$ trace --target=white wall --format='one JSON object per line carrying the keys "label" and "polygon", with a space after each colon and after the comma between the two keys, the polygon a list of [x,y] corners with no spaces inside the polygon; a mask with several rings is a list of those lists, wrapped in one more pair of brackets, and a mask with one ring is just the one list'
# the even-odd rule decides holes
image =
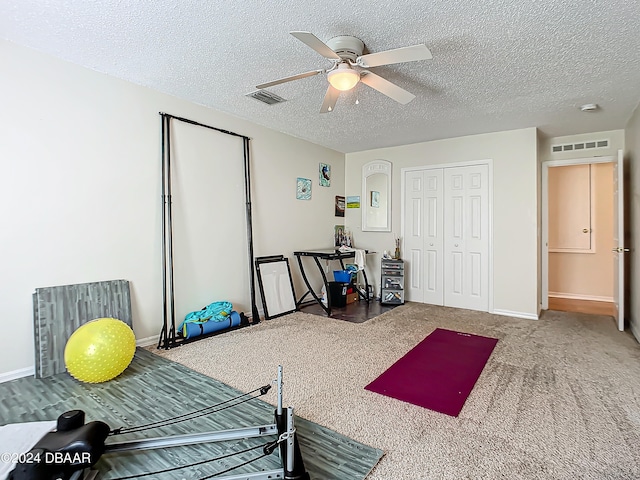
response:
{"label": "white wall", "polygon": [[361,172],[363,164],[375,159],[384,159],[392,162],[392,233],[361,232],[361,213],[359,209],[346,209],[345,224],[353,232],[356,246],[377,251],[379,255],[366,261],[375,272],[376,289],[379,287],[379,260],[383,250],[394,250],[394,236],[401,236],[401,169],[407,167],[475,161],[491,159],[493,166],[493,308],[496,313],[504,313],[533,318],[538,315],[538,261],[537,224],[538,208],[537,185],[538,180],[537,147],[537,133],[535,128],[463,137],[347,154],[346,159],[346,195],[361,195]]}
{"label": "white wall", "polygon": [[630,248],[628,266],[630,270],[629,275],[629,283],[627,291],[629,308],[626,316],[630,323],[630,327],[636,338],[640,343],[640,258],[638,246],[640,242],[640,104],[635,110],[625,129],[625,159],[629,181],[626,185],[628,192],[625,197],[629,199],[627,205],[629,209],[627,228],[629,233],[626,246]]}
{"label": "white wall", "polygon": [[[31,295],[35,288],[124,278],[131,282],[134,331],[139,339],[158,335],[161,327],[161,291],[160,110],[251,137],[254,235],[255,256],[281,254],[289,256],[300,296],[300,278],[291,253],[296,250],[331,246],[333,237],[335,195],[344,195],[344,155],[256,125],[249,122],[86,69],[1,40],[0,45],[2,112],[0,119],[0,273],[0,374],[30,368],[34,363]],[[211,201],[202,207],[205,213],[225,209],[228,198],[236,198],[243,181],[228,169],[220,172]],[[222,257],[232,252],[244,259],[245,215],[238,215],[217,229],[228,250],[218,251]],[[295,184],[297,176],[313,179],[312,201],[295,200]],[[242,149],[226,143],[216,152],[228,162],[242,162]],[[332,182],[329,188],[318,186],[318,165],[321,161],[332,166]],[[248,283],[237,296],[236,309],[244,311],[251,309]],[[201,299],[222,300],[208,284],[196,287]],[[190,256],[188,245],[176,245],[176,260]],[[211,160],[193,155],[196,170]],[[238,274],[225,268],[217,277],[221,278]],[[209,147],[196,138],[195,151]]]}

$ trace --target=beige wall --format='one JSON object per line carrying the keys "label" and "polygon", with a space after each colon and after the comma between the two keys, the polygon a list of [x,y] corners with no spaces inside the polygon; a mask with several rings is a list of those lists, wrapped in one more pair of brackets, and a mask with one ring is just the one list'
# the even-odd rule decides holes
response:
{"label": "beige wall", "polygon": [[[161,281],[160,110],[251,137],[254,243],[256,256],[282,254],[291,258],[294,250],[332,246],[335,196],[344,194],[344,155],[206,108],[68,63],[0,40],[2,108],[0,119],[0,217],[3,223],[0,232],[0,330],[0,373],[29,370],[34,363],[31,295],[36,288],[123,278],[131,281],[134,330],[138,339],[159,336],[162,320]],[[193,127],[176,127],[174,140],[183,148],[176,159],[176,222],[176,268],[182,280],[178,288],[178,318],[208,302],[230,298],[239,311],[250,310],[243,189],[241,144],[220,134],[208,134]],[[185,192],[199,180],[193,173],[202,171],[211,176],[202,186],[210,188],[200,200],[193,196],[189,205],[183,202]],[[313,179],[312,200],[303,202],[295,199],[296,176]],[[321,161],[332,166],[331,188],[318,186],[318,166]],[[185,235],[186,214],[202,221],[195,234]],[[186,285],[184,278],[200,277],[204,270],[213,273],[201,281]],[[297,265],[292,264],[298,294],[302,294]],[[224,218],[216,214],[234,208],[234,215]]]}
{"label": "beige wall", "polygon": [[[394,235],[400,235],[401,168],[491,159],[493,167],[493,307],[496,313],[510,313],[532,318],[537,314],[539,290],[538,227],[539,170],[535,159],[559,159],[547,153],[549,144],[592,135],[537,140],[535,128],[445,140],[349,154],[345,165],[344,155],[203,107],[79,67],[0,40],[0,61],[6,74],[0,75],[0,88],[3,93],[3,114],[0,120],[0,214],[4,222],[0,234],[0,327],[8,334],[0,337],[0,379],[5,372],[30,370],[33,364],[32,292],[38,287],[121,278],[131,280],[135,332],[139,339],[159,335],[161,316],[160,214],[160,110],[249,136],[252,140],[252,178],[255,255],[283,254],[291,258],[294,250],[329,246],[333,240],[333,224],[344,223],[354,234],[356,245],[381,251],[394,249]],[[377,157],[393,162],[392,233],[361,232],[361,210],[346,208],[345,219],[333,217],[335,195],[361,195],[361,166]],[[640,113],[637,108],[625,131],[611,131],[611,151],[597,153],[609,155],[625,145],[631,179],[630,197],[631,261],[631,317],[633,329],[640,320],[640,259],[633,253],[640,234]],[[245,246],[243,214],[229,224],[210,231],[223,236],[222,256],[231,248],[240,257]],[[213,211],[227,207],[228,199],[237,195],[241,184],[226,181],[232,172],[223,171],[217,184],[218,196],[206,206]],[[312,201],[295,201],[295,181],[297,176],[313,179]],[[318,187],[318,162],[332,165],[332,187]],[[236,302],[243,311],[249,308],[248,284],[243,286]],[[233,163],[238,156],[235,145],[227,145],[217,152]],[[215,300],[208,286],[195,288],[200,298]],[[291,262],[298,295],[302,285],[296,264]],[[379,255],[371,259],[370,269],[379,269]],[[176,253],[186,258],[190,250],[184,245]]]}
{"label": "beige wall", "polygon": [[494,312],[536,319],[538,311],[538,247],[537,234],[538,216],[537,191],[538,177],[537,150],[537,133],[535,128],[463,137],[347,154],[346,159],[346,195],[361,195],[362,166],[371,160],[382,159],[392,162],[392,232],[361,232],[361,211],[357,209],[346,209],[345,222],[354,235],[356,246],[375,250],[379,254],[366,260],[373,270],[377,288],[380,280],[379,270],[380,256],[384,250],[394,250],[394,236],[401,235],[401,172],[403,168],[420,166],[470,162],[490,159],[492,163],[493,181],[493,235],[491,248],[493,261],[492,295],[490,301]]}
{"label": "beige wall", "polygon": [[635,110],[625,129],[625,166],[627,170],[627,176],[629,180],[627,184],[626,204],[629,209],[626,222],[628,234],[626,245],[629,249],[627,266],[629,270],[628,276],[629,280],[626,293],[628,300],[628,310],[626,316],[630,323],[631,329],[638,341],[640,341],[640,257],[639,253],[640,237],[640,104]]}
{"label": "beige wall", "polygon": [[[595,213],[592,228],[595,241],[595,251],[591,253],[549,253],[549,295],[566,297],[608,301],[613,301],[613,260],[611,250],[613,246],[613,163],[593,164],[591,173],[594,177],[594,195]],[[552,177],[555,168],[549,168],[549,196],[554,195]],[[550,227],[556,223],[552,217],[556,211],[549,205],[549,221]]]}

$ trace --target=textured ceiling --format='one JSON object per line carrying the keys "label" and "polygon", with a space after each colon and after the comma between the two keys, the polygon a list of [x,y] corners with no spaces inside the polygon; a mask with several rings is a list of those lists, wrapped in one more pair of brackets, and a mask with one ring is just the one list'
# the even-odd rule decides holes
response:
{"label": "textured ceiling", "polygon": [[[267,1],[150,0],[133,2],[118,0],[1,0],[0,5],[0,37],[45,52],[83,66],[198,103],[342,152],[349,152],[473,134],[537,126],[544,134],[555,136],[623,128],[640,99],[640,1],[632,0],[377,0],[345,2],[341,0]],[[333,113],[319,114],[327,83],[324,74],[269,88],[287,102],[270,106],[245,96],[258,84],[306,71],[330,67],[331,63],[289,34],[293,30],[310,31],[323,41],[338,35],[353,35],[363,40],[369,53],[421,43],[428,45],[434,60],[371,68],[374,72],[417,95],[411,103],[402,105],[360,83],[354,91],[341,96]],[[581,113],[578,107],[586,103],[598,103],[602,108],[594,113]]]}

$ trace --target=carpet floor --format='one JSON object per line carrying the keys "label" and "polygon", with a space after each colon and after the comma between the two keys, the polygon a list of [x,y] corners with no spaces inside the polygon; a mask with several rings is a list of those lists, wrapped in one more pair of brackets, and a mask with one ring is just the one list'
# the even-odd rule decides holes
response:
{"label": "carpet floor", "polygon": [[[254,386],[255,370],[270,372],[279,364],[283,364],[285,402],[295,407],[296,414],[386,452],[367,480],[468,479],[640,479],[640,346],[629,332],[618,332],[611,317],[548,311],[537,321],[436,306],[410,303],[359,324],[298,312],[250,327],[188,344],[169,351],[151,350],[245,392]],[[365,386],[438,327],[500,339],[495,349],[457,419],[365,390]],[[275,401],[275,396],[266,395],[265,402]]]}

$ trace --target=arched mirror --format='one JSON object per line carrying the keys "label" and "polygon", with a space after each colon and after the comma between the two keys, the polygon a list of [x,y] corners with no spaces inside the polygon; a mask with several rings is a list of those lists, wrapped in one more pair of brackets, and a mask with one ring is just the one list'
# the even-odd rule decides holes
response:
{"label": "arched mirror", "polygon": [[384,160],[376,160],[368,163],[363,166],[362,175],[362,197],[361,201],[362,217],[362,231],[382,231],[387,232],[391,231],[391,162]]}

